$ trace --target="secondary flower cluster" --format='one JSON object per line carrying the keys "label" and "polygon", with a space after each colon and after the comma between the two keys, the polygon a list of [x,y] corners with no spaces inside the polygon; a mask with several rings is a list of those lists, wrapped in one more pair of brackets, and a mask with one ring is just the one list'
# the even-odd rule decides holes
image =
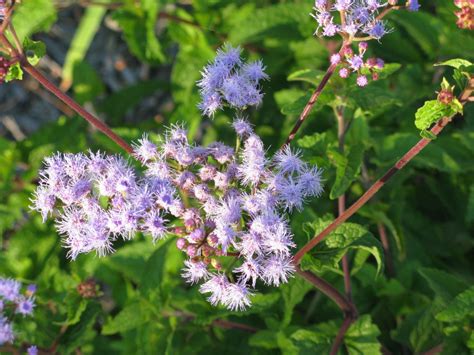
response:
{"label": "secondary flower cluster", "polygon": [[364,55],[368,47],[367,42],[360,42],[358,46],[358,54],[355,54],[350,47],[345,47],[342,52],[342,55],[338,53],[332,55],[330,59],[332,65],[340,65],[342,66],[339,71],[339,76],[342,78],[348,78],[352,72],[357,73],[357,86],[364,87],[369,83],[365,72],[371,73],[372,80],[377,80],[379,76],[378,71],[384,68],[384,61],[379,58],[369,58],[364,63]]}
{"label": "secondary flower cluster", "polygon": [[227,45],[218,51],[214,61],[207,65],[202,72],[202,79],[197,83],[200,89],[202,101],[199,105],[200,110],[207,116],[213,116],[215,112],[227,105],[238,110],[242,110],[249,106],[258,106],[262,101],[263,94],[260,89],[259,81],[268,79],[261,61],[257,61],[245,63],[241,57],[241,51],[240,47],[234,48],[229,45]]}
{"label": "secondary flower cluster", "polygon": [[[369,36],[375,39],[379,40],[389,31],[383,21],[378,18],[380,11],[388,6],[393,6],[397,4],[398,0],[391,0],[387,1],[379,0],[315,0],[315,4],[313,8],[315,13],[310,15],[316,20],[318,26],[315,33],[321,36],[331,37],[337,34],[353,38],[359,35]],[[407,6],[410,11],[417,11],[419,7],[418,0],[409,0]],[[339,13],[339,23],[335,22],[334,12]]]}
{"label": "secondary flower cluster", "polygon": [[145,176],[137,177],[134,171],[124,159],[118,156],[106,156],[102,154],[62,154],[58,154],[45,159],[45,167],[41,172],[41,179],[33,201],[33,208],[41,213],[44,221],[48,215],[54,215],[57,229],[65,237],[64,243],[69,250],[68,255],[74,260],[78,254],[94,251],[99,255],[105,255],[113,250],[112,243],[116,238],[130,239],[139,231],[151,236],[155,240],[163,237],[167,232],[165,214],[179,216],[182,210],[182,204],[174,188],[169,181],[162,178],[161,170],[148,171]]}
{"label": "secondary flower cluster", "polygon": [[200,288],[201,293],[210,293],[208,300],[212,305],[222,304],[232,310],[242,310],[250,305],[250,296],[258,278],[268,285],[278,286],[287,281],[293,271],[290,250],[294,245],[285,212],[295,209],[301,209],[306,198],[319,195],[322,191],[320,170],[301,161],[298,154],[287,148],[277,153],[272,160],[267,159],[262,141],[253,131],[248,122],[238,118],[233,125],[244,146],[237,153],[233,148],[217,142],[206,147],[189,145],[185,131],[177,128],[170,131],[161,145],[156,148],[148,139],[142,139],[136,149],[136,155],[150,171],[159,166],[177,188],[184,192],[193,202],[193,206],[187,208],[181,216],[184,226],[176,246],[188,255],[182,275],[189,284],[203,282]]}
{"label": "secondary flower cluster", "polygon": [[461,11],[454,12],[458,19],[456,23],[459,28],[463,29],[474,30],[474,0],[455,0],[454,3]]}
{"label": "secondary flower cluster", "polygon": [[14,279],[6,278],[0,278],[0,345],[7,343],[13,343],[16,335],[14,334],[12,320],[15,314],[18,314],[24,316],[28,316],[32,315],[35,306],[34,299],[34,294],[36,291],[36,285],[29,285],[23,294],[21,291],[22,284]]}

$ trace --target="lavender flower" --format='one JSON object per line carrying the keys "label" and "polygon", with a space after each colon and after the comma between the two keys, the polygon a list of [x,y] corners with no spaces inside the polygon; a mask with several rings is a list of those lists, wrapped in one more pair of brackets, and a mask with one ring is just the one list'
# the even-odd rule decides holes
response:
{"label": "lavender flower", "polygon": [[241,58],[241,51],[240,47],[234,48],[227,43],[223,48],[219,49],[213,62],[209,63],[202,71],[202,78],[198,81],[198,85],[201,95],[201,101],[198,106],[204,115],[211,117],[218,110],[222,108],[226,105],[237,109],[242,110],[250,106],[257,106],[261,103],[263,95],[260,89],[260,81],[269,79],[264,67],[262,61],[244,63]]}
{"label": "lavender flower", "polygon": [[[383,36],[389,32],[383,23],[377,19],[383,9],[393,5],[388,2],[379,0],[336,0],[331,8],[326,0],[316,0],[313,9],[315,13],[309,14],[317,21],[317,27],[315,34],[322,36],[331,37],[337,34],[352,38],[370,36],[379,41]],[[418,0],[408,0],[407,7],[409,11],[417,11],[419,8]],[[342,16],[343,13],[344,21],[335,20],[335,16]],[[340,21],[343,25],[337,25]]]}
{"label": "lavender flower", "polygon": [[[22,293],[22,287],[21,283],[10,278],[0,278],[0,346],[6,343],[13,343],[15,338],[13,330],[14,312],[25,316],[31,316],[35,305],[33,295],[37,288],[33,289],[30,284]],[[10,308],[12,312],[7,311]]]}
{"label": "lavender flower", "polygon": [[[134,145],[134,155],[143,163],[144,173],[135,172],[121,157],[97,154],[57,155],[47,159],[38,190],[50,195],[55,204],[44,206],[35,199],[33,207],[45,216],[56,214],[56,226],[72,259],[82,253],[95,252],[101,256],[113,251],[113,242],[118,238],[130,241],[138,231],[150,236],[153,241],[164,238],[170,230],[178,233],[177,248],[187,255],[181,275],[190,284],[202,283],[199,291],[208,294],[210,304],[224,306],[231,310],[239,311],[248,308],[258,280],[277,286],[287,281],[294,271],[291,261],[291,250],[295,245],[285,213],[294,209],[301,210],[305,201],[312,196],[319,196],[322,190],[321,171],[316,167],[312,167],[301,160],[301,153],[287,147],[268,159],[263,143],[245,119],[237,118],[232,125],[243,146],[238,153],[231,147],[219,142],[214,142],[207,146],[194,146],[188,142],[186,130],[180,126],[172,126],[157,145],[145,136]],[[238,51],[219,52],[216,65],[229,68],[239,64]],[[233,269],[223,267],[222,258],[238,257]],[[24,314],[29,312],[29,299],[25,298],[18,312]],[[190,206],[185,207],[179,198],[178,191],[188,196]],[[182,220],[182,227],[170,228],[176,216]],[[258,71],[253,67],[253,77],[258,78]]]}

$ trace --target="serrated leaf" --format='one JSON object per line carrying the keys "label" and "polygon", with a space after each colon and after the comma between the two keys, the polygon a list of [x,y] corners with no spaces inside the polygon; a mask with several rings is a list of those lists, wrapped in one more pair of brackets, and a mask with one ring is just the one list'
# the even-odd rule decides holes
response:
{"label": "serrated leaf", "polygon": [[19,63],[17,62],[10,66],[7,73],[5,77],[5,82],[10,82],[14,80],[22,80],[23,78],[23,71]]}
{"label": "serrated leaf", "polygon": [[[377,275],[383,270],[384,264],[384,257],[382,245],[370,232],[360,225],[352,223],[344,223],[337,228],[332,232],[321,242],[314,248],[311,254],[308,254],[302,259],[301,266],[303,270],[312,270],[316,272],[321,272],[326,269],[336,270],[340,269],[339,262],[349,249],[364,250],[368,252],[375,258],[377,265]],[[309,223],[305,226],[305,230],[310,238],[317,235],[332,222],[320,221]]]}
{"label": "serrated leaf", "polygon": [[131,6],[115,11],[113,17],[119,24],[123,31],[125,39],[131,52],[139,59],[152,64],[156,64],[164,61],[165,57],[161,50],[161,46],[155,34],[155,26],[159,8],[160,1],[154,0],[141,0],[139,6]]}
{"label": "serrated leaf", "polygon": [[[305,95],[299,97],[297,100],[285,105],[281,109],[281,113],[285,115],[300,115],[304,109],[311,97],[313,93],[308,91]],[[325,89],[320,95],[316,103],[313,108],[312,112],[318,111],[324,106],[328,104],[333,101],[334,97],[332,93]]]}
{"label": "serrated leaf", "polygon": [[13,15],[13,23],[20,42],[23,42],[24,38],[34,33],[42,31],[47,31],[56,20],[56,10],[51,0],[23,0],[16,8]]}
{"label": "serrated leaf", "polygon": [[284,318],[282,322],[282,326],[288,325],[291,321],[292,316],[294,307],[303,300],[304,296],[312,289],[312,285],[303,279],[301,278],[292,278],[289,282],[285,284],[280,287],[281,294],[285,305],[284,310]]}
{"label": "serrated leaf", "polygon": [[23,49],[27,58],[28,62],[32,65],[35,66],[46,53],[46,47],[44,43],[40,41],[34,41],[30,39],[26,36],[23,42]]}
{"label": "serrated leaf", "polygon": [[272,35],[279,37],[293,33],[287,30],[289,26],[297,28],[306,33],[310,34],[312,29],[312,23],[310,18],[307,14],[311,11],[311,6],[306,3],[282,3],[276,5],[260,8],[253,11],[252,16],[248,16],[234,23],[232,27],[234,30],[230,32],[229,39],[231,43],[244,43],[250,41],[255,41],[265,37],[271,37]]}
{"label": "serrated leaf", "polygon": [[441,298],[445,302],[449,302],[457,294],[466,288],[467,286],[465,282],[457,277],[442,270],[435,269],[431,268],[422,268],[418,271],[428,283],[428,284],[435,294]]}
{"label": "serrated leaf", "polygon": [[330,192],[330,198],[335,199],[345,193],[352,183],[358,176],[362,162],[364,150],[364,145],[361,144],[351,146],[350,148],[346,156],[345,156],[334,150],[328,151],[328,156],[336,167],[336,178]]}
{"label": "serrated leaf", "polygon": [[149,312],[144,306],[141,302],[137,301],[130,304],[125,307],[112,319],[106,322],[102,329],[102,334],[109,335],[118,333],[122,333],[136,328],[147,322],[149,318]]}
{"label": "serrated leaf", "polygon": [[440,321],[447,322],[453,322],[460,321],[469,316],[474,315],[474,286],[472,286],[456,296],[452,302],[448,305],[446,309],[436,315],[436,319]]}
{"label": "serrated leaf", "polygon": [[462,113],[462,104],[460,107],[453,99],[453,103],[447,105],[440,102],[436,100],[426,101],[422,107],[418,109],[415,115],[415,124],[418,129],[423,130],[428,129],[431,125],[444,117],[450,117],[457,113]]}
{"label": "serrated leaf", "polygon": [[469,61],[464,59],[458,58],[454,58],[456,59],[451,59],[443,62],[434,64],[434,66],[449,66],[458,69],[463,66],[469,66],[474,64]]}
{"label": "serrated leaf", "polygon": [[289,81],[302,81],[310,83],[314,85],[314,86],[318,86],[320,83],[324,75],[324,72],[319,70],[309,69],[302,69],[304,70],[299,70],[290,74],[287,79]]}
{"label": "serrated leaf", "polygon": [[381,333],[377,326],[372,323],[371,315],[362,315],[359,319],[350,326],[344,338],[344,342],[348,350],[349,354],[360,354],[375,355],[382,354],[381,350],[382,348],[380,343],[377,338]]}

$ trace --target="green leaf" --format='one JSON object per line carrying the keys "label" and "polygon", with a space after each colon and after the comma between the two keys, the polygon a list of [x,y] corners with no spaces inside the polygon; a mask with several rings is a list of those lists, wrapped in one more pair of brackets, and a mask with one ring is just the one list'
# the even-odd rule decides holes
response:
{"label": "green leaf", "polygon": [[418,129],[423,130],[428,129],[431,125],[439,120],[444,117],[450,117],[457,113],[463,113],[462,105],[459,105],[459,101],[455,99],[452,103],[447,105],[440,102],[436,100],[427,101],[422,107],[418,109],[415,115],[415,124]]}
{"label": "green leaf", "polygon": [[130,304],[125,307],[112,319],[106,322],[102,329],[102,334],[107,335],[118,333],[123,333],[130,330],[134,329],[149,321],[149,310],[144,306],[142,302],[137,301]]}
{"label": "green leaf", "polygon": [[81,314],[80,321],[73,325],[67,328],[66,332],[62,335],[60,339],[61,343],[58,350],[59,353],[69,353],[75,350],[84,344],[89,342],[96,334],[93,330],[93,327],[101,309],[99,305],[95,302],[91,302],[87,307],[85,311]]}
{"label": "green leaf", "polygon": [[[75,66],[83,61],[92,41],[100,26],[102,19],[106,12],[106,6],[92,6],[87,7],[80,21],[79,26],[76,31],[69,47],[63,67],[61,88],[66,89],[70,87],[72,83],[74,70]],[[78,78],[82,78],[82,76],[74,76]]]}
{"label": "green leaf", "polygon": [[328,150],[328,156],[336,167],[336,178],[330,192],[330,198],[335,199],[344,194],[353,182],[358,177],[363,156],[364,150],[364,145],[361,144],[351,146],[346,155],[341,154],[335,150]]}
{"label": "green leaf", "polygon": [[31,65],[35,66],[46,53],[46,47],[44,43],[40,41],[34,41],[30,39],[26,36],[23,43],[23,49],[24,51],[28,61]]}
{"label": "green leaf", "polygon": [[448,302],[459,293],[467,287],[467,284],[462,280],[457,277],[442,270],[431,268],[422,268],[418,271],[426,281],[435,294],[441,298],[444,302]]}
{"label": "green leaf", "polygon": [[277,337],[277,333],[272,330],[261,330],[250,337],[249,342],[251,346],[259,347],[267,349],[274,349],[278,348]]}
{"label": "green leaf", "polygon": [[295,31],[291,31],[292,27],[298,29],[306,35],[310,35],[312,30],[313,25],[311,19],[307,14],[311,11],[311,6],[306,3],[283,3],[275,5],[269,6],[257,9],[249,16],[232,24],[232,30],[229,36],[230,43],[242,43],[259,40],[263,38],[287,36],[291,35],[295,36]]}
{"label": "green leaf", "polygon": [[51,0],[23,0],[17,7],[14,12],[12,21],[19,39],[22,44],[24,38],[33,34],[34,33],[49,30],[50,26],[56,21],[56,10]]}
{"label": "green leaf", "polygon": [[357,321],[350,326],[344,338],[344,342],[348,350],[349,354],[354,354],[375,355],[382,354],[381,349],[381,345],[377,338],[381,333],[377,326],[372,323],[371,315],[361,315]]}
{"label": "green leaf", "polygon": [[424,129],[425,130],[420,131],[420,136],[425,139],[432,140],[434,140],[438,137],[435,134],[428,130]]}
{"label": "green leaf", "polygon": [[155,27],[159,9],[160,1],[156,0],[141,0],[140,5],[134,6],[129,6],[114,12],[113,17],[119,24],[123,31],[125,39],[131,52],[139,59],[152,64],[157,64],[164,61],[165,57],[161,50],[161,46],[155,34]]}
{"label": "green leaf", "polygon": [[164,242],[159,244],[158,247],[149,258],[146,263],[144,267],[143,273],[141,277],[141,293],[149,295],[153,294],[154,297],[160,297],[163,291],[162,286],[164,275],[164,271],[168,249],[171,243],[171,239],[169,239]]}
{"label": "green leaf", "polygon": [[466,212],[466,216],[465,218],[467,223],[472,223],[474,220],[474,183],[472,186],[471,184],[470,190]]}
{"label": "green leaf", "polygon": [[23,71],[19,63],[17,61],[16,63],[10,66],[7,73],[5,77],[5,82],[9,82],[15,80],[22,80],[23,78]]}
{"label": "green leaf", "polygon": [[[321,272],[325,269],[336,270],[340,269],[339,262],[349,249],[360,250],[364,250],[370,253],[375,259],[377,263],[377,274],[383,270],[384,257],[382,245],[370,232],[360,225],[352,223],[344,223],[331,233],[313,249],[311,255],[307,254],[302,260],[301,267],[305,270],[311,269],[316,272]],[[310,237],[317,235],[332,222],[320,220],[316,222],[307,224],[305,229]]]}
{"label": "green leaf", "polygon": [[80,62],[76,62],[73,69],[74,82],[73,89],[75,98],[81,105],[87,102],[91,102],[97,98],[97,96],[104,92],[105,88],[99,76],[91,65],[86,62],[82,61]]}
{"label": "green leaf", "polygon": [[312,285],[303,279],[301,278],[292,278],[288,283],[281,286],[280,289],[284,303],[284,318],[282,322],[282,327],[290,324],[293,312],[294,307],[302,301],[307,292],[308,292],[312,289]]}
{"label": "green leaf", "polygon": [[[281,109],[281,113],[285,115],[300,115],[309,101],[313,93],[312,92],[308,92],[302,96],[301,96],[294,101],[290,103],[283,105]],[[314,107],[313,108],[312,112],[316,112],[322,108],[326,105],[333,101],[334,96],[329,90],[324,90],[320,95]]]}
{"label": "green leaf", "polygon": [[464,319],[469,316],[474,316],[474,286],[472,286],[456,296],[454,300],[448,305],[446,309],[436,315],[436,319],[443,322],[453,322],[460,321]]}
{"label": "green leaf", "polygon": [[302,69],[304,70],[299,70],[290,74],[287,79],[289,81],[301,81],[308,82],[314,85],[314,86],[318,86],[320,83],[324,75],[324,72],[319,70],[309,69]]}
{"label": "green leaf", "polygon": [[454,68],[459,69],[463,66],[467,66],[466,67],[473,65],[474,64],[469,61],[465,59],[457,58],[456,59],[452,59],[439,63],[434,64],[434,66],[449,66]]}

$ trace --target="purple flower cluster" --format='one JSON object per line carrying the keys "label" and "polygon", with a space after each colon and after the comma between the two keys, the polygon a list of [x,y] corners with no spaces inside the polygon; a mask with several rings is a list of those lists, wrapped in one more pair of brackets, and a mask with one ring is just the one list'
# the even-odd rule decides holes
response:
{"label": "purple flower cluster", "polygon": [[[389,32],[385,24],[378,16],[384,8],[398,4],[396,0],[391,0],[387,1],[379,0],[315,0],[314,11],[311,15],[316,21],[318,25],[315,33],[321,36],[330,37],[340,34],[344,37],[352,39],[358,36],[367,36],[379,41],[383,36]],[[406,5],[410,11],[417,11],[419,7],[417,0],[409,0]],[[339,20],[336,22],[334,12],[338,13]]]}
{"label": "purple flower cluster", "polygon": [[[300,153],[291,151],[288,147],[278,152],[272,159],[267,159],[262,141],[244,118],[234,120],[233,127],[243,145],[238,150],[217,141],[205,147],[189,144],[186,130],[177,125],[168,130],[158,146],[145,136],[134,145],[134,156],[145,166],[141,177],[122,159],[116,156],[105,156],[101,154],[58,154],[46,159],[32,207],[41,213],[45,220],[50,214],[55,218],[58,231],[65,236],[64,243],[69,250],[69,256],[74,259],[78,254],[96,251],[100,256],[112,251],[112,243],[116,238],[131,239],[138,231],[150,235],[154,240],[163,238],[169,232],[179,235],[176,246],[188,255],[182,275],[191,284],[202,282],[200,292],[211,294],[208,299],[213,305],[222,304],[233,310],[244,310],[249,304],[258,278],[268,285],[278,286],[286,282],[293,272],[290,250],[294,245],[286,214],[295,209],[300,210],[308,197],[321,195],[322,190],[320,170],[305,163],[300,159]],[[185,195],[188,202],[185,207],[177,192]],[[175,225],[167,223],[173,218]]]}
{"label": "purple flower cluster", "polygon": [[271,159],[267,159],[262,141],[253,131],[249,123],[243,119],[235,119],[233,126],[243,144],[240,152],[218,141],[206,147],[190,145],[183,130],[177,127],[169,131],[160,147],[154,150],[148,150],[154,145],[144,137],[136,147],[136,155],[150,171],[159,165],[174,185],[188,196],[193,205],[187,207],[181,216],[184,225],[181,236],[177,241],[177,247],[188,255],[182,275],[190,285],[201,282],[200,292],[210,294],[208,301],[214,305],[221,304],[232,310],[244,310],[249,304],[258,278],[268,285],[278,286],[286,282],[293,272],[290,250],[294,245],[285,212],[302,208],[305,200],[311,196],[318,196],[322,192],[321,171],[304,163],[297,152],[292,152],[288,147],[280,151]]}
{"label": "purple flower cluster", "polygon": [[24,293],[20,292],[22,287],[21,283],[13,279],[7,278],[0,278],[0,345],[7,343],[13,343],[15,336],[13,330],[12,319],[15,314],[19,314],[23,316],[30,316],[33,312],[35,306],[34,295],[36,288],[33,284],[29,286]]}
{"label": "purple flower cluster", "polygon": [[105,255],[113,250],[112,243],[116,238],[131,239],[138,231],[151,236],[154,241],[165,236],[167,229],[166,213],[179,217],[183,207],[175,189],[163,175],[163,171],[159,169],[147,171],[145,176],[137,177],[134,171],[122,157],[89,153],[89,155],[79,154],[58,154],[45,159],[45,167],[41,172],[41,179],[33,200],[33,209],[41,213],[44,221],[50,215],[54,215],[57,229],[64,237],[64,243],[69,250],[68,256],[74,259],[81,253],[96,251],[98,255]]}
{"label": "purple flower cluster", "polygon": [[225,45],[222,49],[218,50],[217,54],[213,62],[207,65],[202,72],[202,78],[198,83],[201,95],[201,101],[199,105],[200,110],[207,116],[213,116],[216,111],[227,105],[238,110],[242,110],[249,106],[257,106],[261,103],[263,95],[260,89],[259,81],[268,79],[267,75],[264,71],[264,67],[261,61],[257,61],[245,63],[241,57],[241,51],[240,47],[234,48],[229,45]]}
{"label": "purple flower cluster", "polygon": [[341,53],[333,54],[330,59],[332,65],[341,65],[339,72],[339,76],[342,78],[348,78],[353,73],[357,73],[357,79],[356,81],[358,86],[363,87],[368,84],[368,80],[366,74],[370,74],[373,80],[378,80],[379,76],[378,72],[384,68],[384,61],[379,58],[370,58],[364,61],[364,55],[368,47],[367,42],[360,42],[358,46],[358,54],[355,54],[353,50],[349,47],[345,47]]}

